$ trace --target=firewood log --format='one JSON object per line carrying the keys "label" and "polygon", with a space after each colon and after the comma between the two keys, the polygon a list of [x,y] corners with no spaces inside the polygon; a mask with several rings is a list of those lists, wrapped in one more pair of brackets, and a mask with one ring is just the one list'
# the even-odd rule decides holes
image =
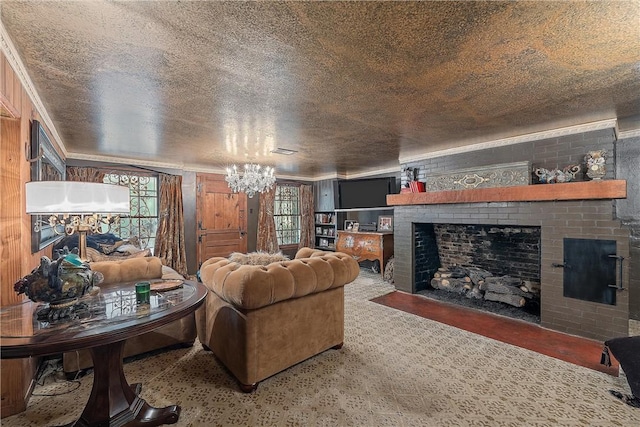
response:
{"label": "firewood log", "polygon": [[506,285],[501,283],[493,282],[487,282],[484,286],[484,290],[488,292],[503,294],[507,294],[516,295],[524,297],[530,293],[527,292],[523,292],[519,287]]}
{"label": "firewood log", "polygon": [[485,278],[485,282],[488,283],[499,283],[504,285],[513,286],[519,286],[522,284],[522,280],[518,278],[510,277],[512,276],[504,275],[506,276],[502,276],[496,277],[497,276],[487,277]]}
{"label": "firewood log", "polygon": [[466,297],[470,298],[479,299],[483,299],[483,294],[477,285],[474,285],[472,289],[465,294]]}
{"label": "firewood log", "polygon": [[519,289],[523,292],[522,296],[528,299],[532,299],[536,297],[536,295],[528,291],[527,287],[523,285]]}
{"label": "firewood log", "polygon": [[535,282],[528,280],[523,280],[522,282],[522,286],[524,286],[527,288],[528,292],[530,292],[537,295],[540,293],[540,283]]}
{"label": "firewood log", "polygon": [[481,268],[477,267],[467,267],[467,274],[470,278],[473,283],[477,285],[487,277],[489,277],[494,276],[490,272]]}
{"label": "firewood log", "polygon": [[438,278],[433,278],[431,281],[431,286],[436,289],[444,290],[452,292],[464,293],[467,291],[464,287],[465,282],[461,279],[447,278],[448,279]]}
{"label": "firewood log", "polygon": [[515,307],[523,307],[526,302],[525,298],[521,296],[510,294],[501,294],[487,291],[489,292],[485,292],[484,297],[485,300],[502,302],[511,305]]}
{"label": "firewood log", "polygon": [[450,270],[451,277],[456,278],[462,278],[468,275],[466,269],[461,267],[455,267],[451,269]]}
{"label": "firewood log", "polygon": [[468,283],[462,278],[451,278],[447,279],[443,279],[443,284],[447,290],[451,291],[452,292],[463,293],[467,292],[467,291],[464,286]]}

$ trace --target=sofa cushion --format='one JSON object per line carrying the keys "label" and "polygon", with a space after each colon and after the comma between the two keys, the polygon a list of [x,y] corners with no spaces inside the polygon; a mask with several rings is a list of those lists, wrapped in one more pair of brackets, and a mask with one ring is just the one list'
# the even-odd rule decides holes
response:
{"label": "sofa cushion", "polygon": [[242,265],[220,257],[214,257],[203,263],[200,272],[202,282],[222,299],[241,309],[252,310],[292,298],[297,298],[329,289],[342,286],[354,280],[359,275],[359,266],[351,256],[337,252],[312,251],[313,256],[306,258],[297,258],[293,260],[273,263],[266,266]]}
{"label": "sofa cushion", "polygon": [[141,257],[139,258],[132,258],[124,260],[104,261],[90,263],[91,270],[100,272],[104,275],[104,279],[102,283],[107,284],[137,281],[138,280],[146,280],[159,278],[163,277],[162,261],[157,257]]}

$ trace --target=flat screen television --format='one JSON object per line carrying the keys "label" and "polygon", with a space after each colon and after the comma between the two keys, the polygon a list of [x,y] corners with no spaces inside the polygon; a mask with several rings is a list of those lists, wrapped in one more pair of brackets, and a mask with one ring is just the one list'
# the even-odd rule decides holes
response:
{"label": "flat screen television", "polygon": [[378,178],[338,181],[339,195],[339,208],[343,209],[370,208],[383,207],[387,206],[386,199],[387,194],[396,194],[396,178],[392,177]]}

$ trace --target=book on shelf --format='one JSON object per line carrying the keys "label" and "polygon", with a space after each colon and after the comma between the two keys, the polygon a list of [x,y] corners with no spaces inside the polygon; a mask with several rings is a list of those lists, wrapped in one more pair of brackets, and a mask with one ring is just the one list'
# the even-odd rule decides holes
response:
{"label": "book on shelf", "polygon": [[334,215],[331,213],[316,213],[315,216],[315,222],[321,224],[333,224],[333,219]]}

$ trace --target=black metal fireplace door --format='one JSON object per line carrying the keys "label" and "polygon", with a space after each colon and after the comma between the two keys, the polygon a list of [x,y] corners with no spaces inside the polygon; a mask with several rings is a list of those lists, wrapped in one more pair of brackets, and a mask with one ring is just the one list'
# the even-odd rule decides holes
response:
{"label": "black metal fireplace door", "polygon": [[564,263],[556,266],[564,268],[563,285],[563,293],[566,297],[606,304],[615,305],[617,291],[622,289],[622,264],[623,258],[616,254],[616,240],[579,239],[564,238]]}

